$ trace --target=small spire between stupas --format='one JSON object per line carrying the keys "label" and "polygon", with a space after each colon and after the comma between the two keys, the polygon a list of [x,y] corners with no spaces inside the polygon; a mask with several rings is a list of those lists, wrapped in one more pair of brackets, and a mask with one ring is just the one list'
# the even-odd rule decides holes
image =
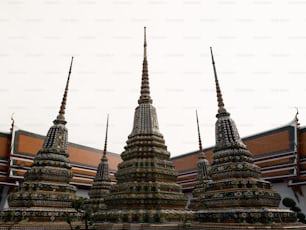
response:
{"label": "small spire between stupas", "polygon": [[223,100],[221,91],[218,79],[217,74],[214,58],[212,50],[212,47],[210,47],[210,49],[212,61],[214,73],[216,88],[217,97],[218,105],[218,112],[219,114],[223,113],[227,113],[226,109],[225,109]]}
{"label": "small spire between stupas", "polygon": [[201,139],[200,130],[199,126],[198,115],[197,111],[196,109],[196,114],[197,126],[198,134],[199,148],[200,151],[203,151]]}
{"label": "small spire between stupas", "polygon": [[54,120],[54,124],[60,124],[58,123],[66,124],[67,122],[65,120],[65,113],[67,97],[69,84],[70,78],[72,67],[73,61],[73,57],[72,57],[67,79],[66,86],[64,92],[63,99],[62,97],[62,102],[60,108],[59,113],[55,121]]}
{"label": "small spire between stupas", "polygon": [[106,129],[105,140],[104,144],[103,157],[105,157],[107,153],[107,147],[108,133],[109,119],[109,114],[107,114],[107,118]]}
{"label": "small spire between stupas", "polygon": [[144,54],[143,65],[142,76],[141,89],[141,93],[140,97],[138,101],[139,104],[146,103],[152,103],[152,100],[150,96],[149,78],[148,71],[147,53],[147,49],[146,32],[146,27],[144,27]]}
{"label": "small spire between stupas", "polygon": [[196,109],[196,114],[197,126],[198,134],[199,150],[199,159],[204,159],[205,157],[204,151],[203,150],[201,138],[199,125],[198,114]]}

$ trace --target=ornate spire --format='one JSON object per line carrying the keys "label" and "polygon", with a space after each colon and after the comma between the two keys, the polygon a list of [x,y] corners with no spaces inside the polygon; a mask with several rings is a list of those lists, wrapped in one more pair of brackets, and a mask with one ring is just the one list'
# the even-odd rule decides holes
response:
{"label": "ornate spire", "polygon": [[199,155],[197,163],[197,177],[195,186],[193,191],[192,192],[192,198],[188,208],[190,209],[199,210],[201,206],[200,199],[200,198],[205,192],[205,190],[210,179],[208,172],[209,163],[205,157],[205,155],[203,151],[202,145],[200,132],[199,123],[197,109],[196,112],[197,128],[198,132],[199,150]]}
{"label": "ornate spire", "polygon": [[201,139],[200,130],[199,126],[198,115],[197,111],[196,109],[196,114],[197,126],[198,134],[199,148],[200,152],[202,152],[203,151]]}
{"label": "ornate spire", "polygon": [[214,58],[212,50],[212,47],[210,47],[210,49],[212,61],[214,73],[216,88],[217,97],[218,103],[218,115],[223,114],[228,114],[224,106],[224,104],[221,91],[219,83],[217,76],[217,72],[216,70]]}
{"label": "ornate spire", "polygon": [[206,161],[204,162],[205,166],[200,165],[197,167],[201,169],[200,170],[204,176],[204,177],[202,175],[202,178],[206,177],[208,176],[207,169],[208,162],[205,157],[205,154],[203,150],[201,138],[199,125],[198,114],[196,109],[196,113],[197,127],[198,133],[199,149],[199,160],[198,164],[201,164],[201,162]]}
{"label": "ornate spire", "polygon": [[146,31],[146,27],[144,27],[144,54],[143,65],[142,76],[141,89],[141,93],[140,97],[138,101],[139,104],[148,103],[152,103],[152,100],[150,96],[150,89],[149,84],[148,69],[147,54],[147,50]]}
{"label": "ornate spire", "polygon": [[103,157],[105,157],[107,152],[107,144],[108,132],[109,118],[109,114],[107,114],[107,118],[106,129],[105,140],[103,153]]}
{"label": "ornate spire", "polygon": [[109,116],[107,115],[106,131],[103,155],[97,169],[96,175],[94,179],[93,184],[88,194],[90,198],[87,202],[87,204],[91,207],[93,211],[96,211],[107,208],[106,207],[104,202],[104,198],[109,194],[109,190],[111,185],[111,180],[109,176],[109,169],[108,160],[106,156],[107,148],[107,143]]}
{"label": "ornate spire", "polygon": [[143,68],[142,73],[141,90],[140,97],[138,101],[138,105],[135,111],[133,129],[131,135],[147,134],[158,133],[160,134],[158,124],[156,111],[153,105],[152,104],[152,100],[150,96],[150,92],[148,72],[147,53],[146,31],[146,27],[144,27],[144,51]]}
{"label": "ornate spire", "polygon": [[98,166],[97,172],[97,176],[100,177],[95,179],[96,180],[105,180],[109,181],[110,180],[109,177],[108,160],[106,156],[107,152],[107,148],[108,132],[109,119],[109,115],[107,115],[106,132],[105,137],[105,141],[104,145],[103,154],[101,160],[101,162]]}
{"label": "ornate spire", "polygon": [[55,121],[54,119],[54,124],[66,124],[67,122],[65,120],[65,111],[67,98],[69,82],[72,68],[73,58],[74,57],[72,57],[70,66],[68,76],[64,93],[62,101],[60,108],[59,113],[56,119]]}

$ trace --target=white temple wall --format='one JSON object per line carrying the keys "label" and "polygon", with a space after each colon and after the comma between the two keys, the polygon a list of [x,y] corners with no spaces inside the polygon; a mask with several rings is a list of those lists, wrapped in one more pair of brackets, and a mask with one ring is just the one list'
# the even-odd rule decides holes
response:
{"label": "white temple wall", "polygon": [[193,197],[191,192],[187,192],[189,193],[184,193],[185,197],[187,198],[187,202],[185,207],[187,208],[189,205],[192,198]]}
{"label": "white temple wall", "polygon": [[3,210],[4,208],[8,208],[7,195],[8,195],[9,187],[9,186],[4,185],[3,189],[2,190],[1,198],[0,203],[0,210]]}
{"label": "white temple wall", "polygon": [[88,191],[89,193],[89,189],[80,189],[78,188],[76,192],[76,195],[81,197],[88,198],[89,198]]}
{"label": "white temple wall", "polygon": [[[287,183],[283,182],[285,183],[272,183],[272,185],[273,189],[280,193],[282,199],[287,197],[292,199],[296,202],[298,207],[301,209],[304,214],[306,214],[306,185],[302,185],[301,187],[302,193],[304,195],[297,194],[298,200],[297,200],[295,195],[294,192],[291,187],[289,187]],[[280,207],[284,207],[281,201],[280,206]]]}

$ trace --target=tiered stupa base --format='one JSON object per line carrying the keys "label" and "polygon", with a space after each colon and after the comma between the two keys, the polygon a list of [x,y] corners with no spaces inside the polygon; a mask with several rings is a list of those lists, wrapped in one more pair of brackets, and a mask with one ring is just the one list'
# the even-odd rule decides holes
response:
{"label": "tiered stupa base", "polygon": [[288,224],[275,223],[268,225],[261,224],[233,223],[229,224],[219,223],[194,223],[187,222],[183,223],[151,223],[100,223],[94,226],[99,229],[108,230],[166,230],[187,230],[185,229],[192,230],[300,230],[305,229],[305,225],[297,223]]}
{"label": "tiered stupa base", "polygon": [[[71,229],[70,225],[66,222],[62,221],[64,222],[55,222],[50,224],[50,221],[49,223],[45,222],[22,222],[16,223],[12,222],[4,223],[0,223],[0,230],[71,230]],[[82,227],[84,224],[80,222],[73,222],[72,224],[72,228],[75,229],[79,226]]]}
{"label": "tiered stupa base", "polygon": [[119,224],[111,223],[102,223],[98,225],[94,225],[99,229],[108,230],[153,230],[180,230],[189,229],[191,228],[186,228],[187,224],[179,223],[181,224],[175,223],[167,223],[163,224],[157,223],[118,223]]}
{"label": "tiered stupa base", "polygon": [[94,214],[94,219],[97,220],[97,226],[99,226],[99,222],[103,222],[124,223],[169,223],[173,222],[178,223],[182,223],[186,221],[191,221],[194,217],[194,212],[186,210],[172,210],[174,209],[169,210],[165,209],[161,210],[143,209],[144,210],[128,209],[124,209],[120,210],[105,210],[99,211]]}
{"label": "tiered stupa base", "polygon": [[[216,209],[212,210],[210,209],[202,210],[197,212],[197,220],[201,222],[216,223],[221,223],[226,224],[224,223],[251,224],[249,225],[257,224],[261,224],[267,226],[277,223],[283,224],[284,223],[296,223],[296,214],[288,209],[274,208],[225,208],[221,209]],[[306,225],[304,225],[305,230],[306,229]]]}
{"label": "tiered stupa base", "polygon": [[16,223],[21,222],[27,223],[26,222],[48,223],[53,222],[66,222],[68,216],[75,221],[77,221],[81,219],[81,213],[77,212],[75,209],[71,208],[58,208],[36,207],[38,208],[33,207],[29,208],[23,207],[18,207],[14,208],[11,208],[7,210],[5,210],[1,212],[2,222],[12,222]]}
{"label": "tiered stupa base", "polygon": [[188,209],[193,210],[199,210],[206,209],[205,205],[201,202],[201,200],[200,196],[205,193],[205,188],[206,190],[207,185],[203,183],[203,184],[197,187],[193,190],[193,197],[190,201],[190,204],[188,205]]}
{"label": "tiered stupa base", "polygon": [[305,225],[297,223],[287,224],[289,223],[283,223],[285,224],[279,223],[273,223],[269,225],[265,224],[261,224],[255,223],[257,224],[239,223],[226,223],[228,224],[220,223],[202,223],[196,224],[194,223],[184,229],[195,230],[303,230],[305,229]]}

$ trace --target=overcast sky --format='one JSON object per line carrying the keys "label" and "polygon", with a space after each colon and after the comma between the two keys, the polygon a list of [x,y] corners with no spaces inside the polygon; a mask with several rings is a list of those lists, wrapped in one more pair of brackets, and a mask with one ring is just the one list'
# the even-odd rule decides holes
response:
{"label": "overcast sky", "polygon": [[198,148],[196,128],[195,110],[198,109],[201,130],[204,147],[213,146],[215,141],[214,124],[216,120],[217,105],[211,60],[209,54],[209,46],[213,47],[219,79],[226,107],[235,121],[242,137],[273,129],[287,124],[293,119],[296,112],[295,107],[299,108],[300,125],[305,125],[306,65],[306,1],[258,0],[202,0],[152,0],[146,1],[118,0],[110,1],[88,0],[46,0],[42,1],[20,0],[0,0],[0,96],[1,100],[0,131],[9,132],[11,114],[14,113],[15,123],[18,128],[44,135],[46,134],[58,112],[68,72],[71,56],[75,57],[72,72],[66,114],[67,126],[69,130],[69,141],[97,148],[103,148],[107,112],[110,114],[109,143],[108,147],[110,151],[121,153],[132,128],[133,117],[140,91],[143,48],[143,27],[147,25],[148,55],[150,84],[153,103],[156,108],[161,132],[164,136],[169,150],[173,156],[193,151]]}

